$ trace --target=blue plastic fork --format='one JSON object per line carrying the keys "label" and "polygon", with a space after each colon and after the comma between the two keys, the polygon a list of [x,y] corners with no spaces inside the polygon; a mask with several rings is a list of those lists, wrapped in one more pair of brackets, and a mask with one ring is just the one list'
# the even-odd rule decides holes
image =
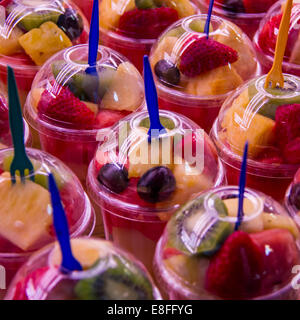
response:
{"label": "blue plastic fork", "polygon": [[14,73],[12,68],[8,66],[8,85],[9,107],[9,120],[12,137],[13,141],[14,149],[14,157],[10,167],[11,178],[13,185],[16,181],[16,173],[18,170],[20,175],[22,183],[25,183],[25,171],[27,170],[30,175],[30,179],[34,182],[34,174],[33,166],[26,153],[24,142],[23,121],[21,108]]}

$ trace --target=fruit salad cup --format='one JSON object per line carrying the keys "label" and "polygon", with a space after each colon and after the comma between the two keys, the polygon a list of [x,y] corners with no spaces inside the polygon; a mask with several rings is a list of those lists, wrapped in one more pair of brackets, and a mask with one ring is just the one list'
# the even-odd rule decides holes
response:
{"label": "fruit salad cup", "polygon": [[234,185],[238,184],[244,146],[247,140],[249,144],[247,174],[247,186],[262,191],[279,201],[283,201],[285,192],[300,165],[300,79],[294,76],[284,74],[284,88],[264,89],[266,75],[255,79],[242,86],[224,102],[218,118],[213,125],[211,136],[216,145],[220,157],[226,169],[228,183]]}
{"label": "fruit salad cup", "polygon": [[289,187],[286,193],[285,201],[285,205],[287,209],[290,214],[294,219],[300,228],[300,169],[299,169],[296,174],[292,183]]}
{"label": "fruit salad cup", "polygon": [[[9,115],[7,103],[7,100],[3,94],[2,96],[0,91],[0,150],[12,146],[12,139],[10,131],[9,122]],[[28,125],[25,120],[24,122],[23,120],[24,132],[24,141],[26,146],[30,146],[32,141],[30,131]]]}
{"label": "fruit salad cup", "polygon": [[181,113],[199,124],[208,134],[222,104],[227,96],[231,95],[234,90],[245,81],[252,78],[260,73],[260,68],[250,40],[237,26],[219,17],[212,16],[211,20],[209,40],[203,32],[207,15],[196,15],[179,21],[170,27],[158,40],[151,50],[150,60],[156,76],[160,108]]}
{"label": "fruit salad cup", "polygon": [[31,126],[38,132],[42,149],[54,155],[63,161],[76,173],[83,184],[85,183],[88,166],[93,157],[97,147],[97,134],[100,129],[110,127],[124,117],[144,105],[144,97],[143,80],[134,66],[123,57],[114,51],[106,47],[100,46],[95,74],[86,73],[88,57],[88,45],[78,45],[60,52],[49,60],[41,69],[35,77],[31,91],[28,96],[25,106],[25,116]]}
{"label": "fruit salad cup", "polygon": [[74,271],[68,274],[61,272],[59,267],[61,262],[61,255],[59,247],[57,243],[50,244],[32,256],[22,267],[17,274],[6,295],[6,300],[160,300],[161,297],[150,276],[143,265],[130,255],[116,247],[110,242],[104,240],[83,238],[71,239],[72,250],[75,257],[82,265],[84,271]]}
{"label": "fruit salad cup", "polygon": [[[258,27],[260,22],[265,16],[268,9],[278,0],[261,0],[263,1],[255,0],[214,0],[214,14],[220,17],[225,18],[231,21],[237,25],[252,39]],[[209,5],[210,0],[197,0],[202,11],[207,12]]]}
{"label": "fruit salad cup", "polygon": [[0,227],[0,264],[6,269],[6,284],[8,285],[18,269],[28,258],[31,254],[45,245],[55,240],[55,233],[52,221],[50,194],[48,190],[48,176],[49,172],[53,173],[58,186],[63,205],[66,213],[69,225],[71,237],[76,237],[82,235],[90,235],[94,228],[95,221],[94,212],[90,202],[79,181],[72,171],[57,159],[50,155],[39,150],[31,149],[27,149],[27,153],[33,164],[34,168],[34,176],[27,176],[25,182],[21,183],[18,175],[16,184],[12,184],[9,171],[13,156],[13,149],[4,149],[0,151],[0,200],[1,204],[0,217],[1,222]]}
{"label": "fruit salad cup", "polygon": [[157,282],[170,299],[199,300],[240,299],[288,299],[295,300],[299,298],[299,290],[296,285],[299,278],[294,269],[300,262],[300,234],[296,224],[281,205],[268,196],[249,189],[245,189],[244,204],[244,216],[239,228],[235,230],[237,220],[239,188],[231,186],[213,189],[203,193],[197,198],[181,207],[173,216],[168,223],[163,235],[159,241],[155,252],[154,270]]}
{"label": "fruit salad cup", "polygon": [[90,21],[91,21],[92,12],[93,4],[93,0],[84,0],[86,1],[80,0],[72,0],[72,2],[76,4],[80,9],[83,13],[89,22]]}
{"label": "fruit salad cup", "polygon": [[[266,73],[271,69],[273,62],[275,51],[277,37],[280,24],[283,14],[285,3],[285,1],[278,1],[275,5],[271,7],[267,14],[261,22],[259,28],[254,37],[255,48],[264,73]],[[299,31],[300,17],[300,2],[294,1],[291,17],[288,39],[282,66],[284,72],[295,75],[300,76],[300,35]]]}
{"label": "fruit salad cup", "polygon": [[154,139],[150,144],[148,138],[149,122],[148,111],[132,114],[116,126],[100,144],[95,157],[90,164],[87,181],[88,192],[91,198],[101,209],[104,225],[106,239],[111,240],[116,244],[130,252],[143,262],[150,271],[156,244],[167,222],[177,208],[188,199],[195,196],[202,191],[221,184],[225,182],[223,168],[219,161],[213,144],[203,130],[190,120],[178,114],[160,110],[160,118],[167,131],[161,135],[159,139]]}
{"label": "fruit salad cup", "polygon": [[100,7],[100,42],[105,45],[125,55],[142,73],[143,69],[143,55],[149,55],[151,47],[162,32],[176,21],[180,19],[200,12],[195,5],[193,0],[127,0],[123,1],[105,0],[101,0]]}
{"label": "fruit salad cup", "polygon": [[0,80],[6,87],[7,83],[7,64],[13,68],[18,86],[21,103],[23,105],[30,90],[33,79],[40,67],[55,53],[65,48],[81,43],[86,43],[88,39],[89,24],[79,9],[75,5],[64,0],[13,0],[0,2]]}

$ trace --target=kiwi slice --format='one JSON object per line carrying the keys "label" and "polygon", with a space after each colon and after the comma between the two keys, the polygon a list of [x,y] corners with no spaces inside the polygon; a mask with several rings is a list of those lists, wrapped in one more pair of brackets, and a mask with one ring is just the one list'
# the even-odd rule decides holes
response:
{"label": "kiwi slice", "polygon": [[153,298],[152,286],[143,271],[137,268],[131,261],[117,256],[107,258],[98,260],[97,265],[100,263],[104,266],[104,271],[100,274],[92,278],[80,280],[75,287],[75,293],[78,299],[83,300],[152,300]]}
{"label": "kiwi slice", "polygon": [[42,11],[34,12],[24,17],[19,23],[20,28],[24,29],[25,31],[29,31],[35,28],[39,28],[43,23],[50,21],[54,22],[56,24],[61,13],[53,11],[44,10]]}
{"label": "kiwi slice", "polygon": [[[169,244],[181,251],[189,255],[211,256],[218,251],[222,244],[233,231],[233,225],[229,222],[223,221],[209,212],[205,212],[203,204],[205,198],[201,197],[188,203],[177,211],[168,224],[169,238]],[[228,215],[227,209],[223,201],[214,195],[214,206],[220,217],[223,217]]]}
{"label": "kiwi slice", "polygon": [[[163,126],[167,129],[172,130],[175,128],[175,125],[172,119],[165,117],[161,116],[163,117],[160,117],[160,121]],[[141,120],[141,122],[139,124],[140,127],[148,128],[149,130],[150,126],[150,118],[148,117]]]}

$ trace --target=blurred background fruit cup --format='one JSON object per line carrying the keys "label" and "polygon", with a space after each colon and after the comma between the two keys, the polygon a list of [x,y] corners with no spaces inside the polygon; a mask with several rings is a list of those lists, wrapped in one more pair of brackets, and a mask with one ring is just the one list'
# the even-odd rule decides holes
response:
{"label": "blurred background fruit cup", "polygon": [[209,132],[223,102],[242,83],[260,74],[260,67],[254,49],[250,40],[237,26],[222,18],[212,16],[209,31],[210,36],[207,40],[204,31],[207,15],[202,14],[180,20],[163,33],[151,50],[150,60],[155,74],[160,108],[181,113],[195,122],[208,133]]}
{"label": "blurred background fruit cup", "polygon": [[193,0],[129,0],[115,2],[114,0],[101,0],[100,7],[100,43],[109,47],[119,52],[128,58],[138,69],[141,73],[143,70],[143,55],[149,55],[152,46],[161,33],[173,23],[180,19],[200,12]]}
{"label": "blurred background fruit cup", "polygon": [[55,233],[52,222],[50,194],[48,191],[48,174],[52,172],[56,180],[69,225],[71,237],[76,237],[82,235],[91,235],[94,229],[95,223],[95,214],[90,202],[79,181],[72,171],[59,160],[52,156],[44,152],[33,149],[26,149],[27,153],[34,166],[34,183],[27,175],[25,183],[21,183],[18,177],[15,185],[12,184],[9,171],[13,156],[13,149],[4,149],[0,151],[0,189],[1,207],[0,246],[0,265],[5,266],[7,286],[18,269],[27,259],[34,252],[55,239]]}
{"label": "blurred background fruit cup", "polygon": [[6,3],[0,3],[0,80],[5,87],[7,84],[7,64],[13,68],[18,86],[21,103],[23,107],[35,75],[40,68],[52,55],[61,50],[79,43],[86,43],[88,39],[89,25],[79,8],[70,2],[63,0],[33,0],[29,1],[25,0],[13,0]]}
{"label": "blurred background fruit cup", "polygon": [[249,153],[247,171],[247,186],[258,190],[272,196],[276,201],[283,201],[285,192],[300,165],[300,79],[294,76],[284,74],[284,88],[264,89],[266,76],[261,77],[251,80],[240,88],[224,102],[221,111],[212,128],[211,136],[217,148],[220,157],[226,169],[228,184],[237,186],[239,179],[244,144],[248,141],[249,145]]}
{"label": "blurred background fruit cup", "polygon": [[[217,16],[228,19],[229,20],[237,25],[252,39],[258,27],[260,22],[265,16],[268,9],[278,0],[261,0],[263,1],[255,0],[214,0],[214,6],[213,13]],[[197,1],[202,12],[207,12],[208,10],[210,0],[197,0]]]}
{"label": "blurred background fruit cup", "polygon": [[[285,1],[279,1],[273,5],[262,20],[253,40],[259,61],[260,61],[262,67],[263,73],[267,73],[271,69],[273,62],[275,51],[276,42],[280,24],[283,14],[285,3]],[[300,35],[299,31],[300,17],[300,3],[295,1],[294,2],[292,11],[287,45],[282,66],[283,72],[295,75],[300,77]]]}

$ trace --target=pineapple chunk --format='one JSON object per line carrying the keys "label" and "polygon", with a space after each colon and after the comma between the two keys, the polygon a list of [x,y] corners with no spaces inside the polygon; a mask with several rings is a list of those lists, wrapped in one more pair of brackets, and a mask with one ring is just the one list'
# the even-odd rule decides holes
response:
{"label": "pineapple chunk", "polygon": [[[255,232],[259,232],[264,230],[264,225],[263,221],[262,212],[258,213],[253,211],[255,210],[254,205],[248,198],[245,198],[244,201],[243,206],[243,210],[245,217],[252,217],[250,216],[254,214],[256,215],[257,213],[257,216],[251,219],[247,220],[243,220],[242,224],[241,225],[241,230],[242,230],[249,233]],[[237,217],[238,209],[238,198],[233,198],[231,199],[227,199],[223,200],[224,203],[227,208],[228,212],[228,216],[233,217]]]}
{"label": "pineapple chunk", "polygon": [[19,43],[19,39],[23,34],[23,32],[18,28],[14,28],[11,33],[9,37],[7,39],[3,37],[4,36],[0,34],[0,54],[7,55],[11,55],[20,52],[22,52],[22,48]]}
{"label": "pineapple chunk", "polygon": [[72,46],[72,42],[68,37],[55,23],[49,21],[42,24],[39,28],[35,28],[25,34],[19,38],[19,43],[25,51],[38,66],[42,65],[54,54],[68,47]]}
{"label": "pineapple chunk", "polygon": [[[83,269],[87,269],[94,265],[97,260],[104,257],[108,255],[112,247],[112,244],[103,240],[99,240],[83,238],[76,239],[71,239],[71,245],[72,251],[75,257],[80,263],[82,265]],[[61,263],[61,252],[59,244],[56,242],[54,247],[52,251],[49,256],[49,265],[54,266],[59,266]]]}
{"label": "pineapple chunk", "polygon": [[189,80],[185,91],[189,94],[202,96],[209,95],[219,95],[224,94],[235,89],[244,82],[243,81],[239,74],[236,72],[235,68],[227,66],[220,67],[204,73],[196,77]]}
{"label": "pineapple chunk", "polygon": [[16,177],[17,181],[15,185],[12,185],[9,172],[4,172],[0,177],[0,222],[0,235],[25,251],[34,246],[48,236],[48,230],[52,222],[52,212],[49,192],[41,186],[27,179],[25,184],[20,182],[20,178]]}
{"label": "pineapple chunk", "polygon": [[196,14],[195,9],[191,2],[188,0],[165,0],[166,5],[176,10],[180,19],[186,17]]}
{"label": "pineapple chunk", "polygon": [[135,0],[103,0],[100,2],[99,9],[99,13],[100,17],[99,19],[100,27],[110,30],[110,29],[114,29],[118,24],[121,16],[126,12],[135,9]]}
{"label": "pineapple chunk", "polygon": [[265,147],[273,145],[275,138],[274,130],[275,122],[271,119],[261,115],[253,113],[242,105],[240,105],[234,101],[231,108],[227,110],[222,123],[222,128],[224,129],[224,133],[231,148],[236,154],[242,156],[246,140],[249,144],[249,157],[256,158]]}
{"label": "pineapple chunk", "polygon": [[101,102],[100,108],[114,110],[119,110],[134,111],[142,104],[144,97],[142,82],[140,80],[140,76],[138,72],[134,66],[129,62],[123,62],[118,66],[117,70],[114,74],[112,82],[104,96]]}

